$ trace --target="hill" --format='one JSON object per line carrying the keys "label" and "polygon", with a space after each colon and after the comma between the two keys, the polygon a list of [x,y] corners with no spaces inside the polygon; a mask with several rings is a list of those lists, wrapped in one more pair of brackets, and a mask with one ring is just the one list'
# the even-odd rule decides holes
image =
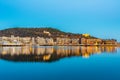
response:
{"label": "hill", "polygon": [[[72,38],[76,38],[85,37],[81,35],[83,34],[80,34],[71,33],[63,32],[63,31],[53,28],[8,28],[10,29],[0,30],[0,36],[5,36],[10,37],[11,35],[23,37],[39,37],[37,36],[42,37],[53,37],[51,38],[60,37],[65,37],[63,38],[67,37]],[[97,38],[95,37],[89,36],[88,38]]]}

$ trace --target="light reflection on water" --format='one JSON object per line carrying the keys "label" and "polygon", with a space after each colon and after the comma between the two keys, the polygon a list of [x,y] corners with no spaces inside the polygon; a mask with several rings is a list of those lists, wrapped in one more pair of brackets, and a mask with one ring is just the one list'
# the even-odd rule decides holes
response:
{"label": "light reflection on water", "polygon": [[0,58],[4,60],[23,62],[32,62],[30,61],[35,62],[51,62],[55,61],[68,57],[73,57],[75,56],[85,58],[89,58],[91,55],[96,54],[100,54],[104,52],[109,53],[115,53],[117,52],[117,48],[113,46],[98,46],[100,47],[96,46],[80,46],[82,47],[78,46],[42,46],[36,47],[25,46],[21,47],[0,47]]}
{"label": "light reflection on water", "polygon": [[26,46],[22,47],[0,47],[0,80],[120,80],[120,49],[116,47],[112,46],[102,47],[93,47],[87,46],[89,47],[81,46],[43,46],[35,47]]}

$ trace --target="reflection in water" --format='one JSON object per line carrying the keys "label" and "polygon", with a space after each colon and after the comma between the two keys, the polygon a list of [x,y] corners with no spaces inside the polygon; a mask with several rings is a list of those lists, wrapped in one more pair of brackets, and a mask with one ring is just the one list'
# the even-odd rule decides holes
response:
{"label": "reflection in water", "polygon": [[89,47],[81,46],[82,47],[78,46],[43,46],[35,47],[25,46],[23,47],[0,47],[0,58],[3,59],[13,61],[33,61],[37,62],[41,61],[48,62],[55,61],[65,57],[80,56],[87,58],[91,55],[94,54],[99,54],[103,52],[106,52],[111,53],[116,52],[116,47],[111,46],[105,47],[101,47],[93,46],[95,47],[87,46]]}

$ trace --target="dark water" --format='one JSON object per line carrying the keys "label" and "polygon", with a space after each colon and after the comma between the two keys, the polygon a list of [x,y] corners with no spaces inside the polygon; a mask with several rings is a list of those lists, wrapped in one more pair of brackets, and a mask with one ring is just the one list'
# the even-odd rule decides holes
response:
{"label": "dark water", "polygon": [[116,47],[109,47],[111,46],[105,47],[89,47],[69,46],[58,46],[60,47],[54,46],[50,46],[32,47],[27,46],[25,47],[0,47],[0,80],[120,80],[120,49]]}

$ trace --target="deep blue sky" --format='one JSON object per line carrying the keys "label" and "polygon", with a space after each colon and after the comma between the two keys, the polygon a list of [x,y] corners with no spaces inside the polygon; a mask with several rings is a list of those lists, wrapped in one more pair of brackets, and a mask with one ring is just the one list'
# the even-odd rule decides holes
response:
{"label": "deep blue sky", "polygon": [[4,29],[6,28],[19,26],[23,27],[25,26],[30,27],[34,27],[45,26],[52,27],[60,29],[64,31],[78,33],[89,33],[94,36],[102,38],[115,38],[119,40],[120,41],[120,18],[120,0],[0,0],[0,29]]}

